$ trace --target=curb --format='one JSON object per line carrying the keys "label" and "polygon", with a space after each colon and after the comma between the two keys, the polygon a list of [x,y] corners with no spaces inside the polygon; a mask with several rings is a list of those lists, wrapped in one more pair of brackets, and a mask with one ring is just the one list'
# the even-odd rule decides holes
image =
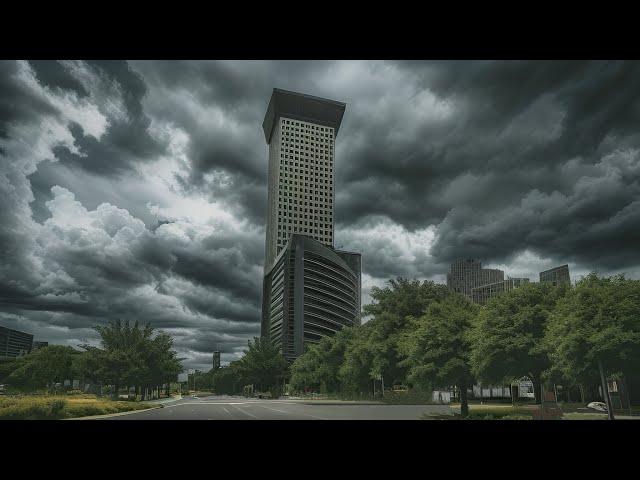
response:
{"label": "curb", "polygon": [[67,418],[61,420],[91,420],[105,418],[109,418],[119,416],[121,416],[148,411],[164,407],[162,405],[158,405],[150,408],[129,411],[110,414],[98,415],[82,417]]}

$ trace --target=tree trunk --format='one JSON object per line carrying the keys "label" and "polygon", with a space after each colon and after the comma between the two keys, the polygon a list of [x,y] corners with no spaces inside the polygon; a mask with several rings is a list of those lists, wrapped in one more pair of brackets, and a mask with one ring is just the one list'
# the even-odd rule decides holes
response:
{"label": "tree trunk", "polygon": [[116,383],[114,386],[114,392],[113,394],[115,399],[118,400],[119,398],[119,384]]}
{"label": "tree trunk", "polygon": [[536,375],[530,374],[531,380],[533,385],[535,400],[535,404],[539,406],[542,402],[542,386],[539,375]]}
{"label": "tree trunk", "polygon": [[461,417],[463,418],[467,418],[469,413],[468,399],[467,394],[467,384],[463,384],[459,386],[460,391],[461,413]]}
{"label": "tree trunk", "polygon": [[601,361],[599,361],[598,364],[601,382],[602,394],[606,403],[608,412],[608,420],[614,420],[613,408],[610,396],[608,389],[608,385],[604,373],[603,367]]}

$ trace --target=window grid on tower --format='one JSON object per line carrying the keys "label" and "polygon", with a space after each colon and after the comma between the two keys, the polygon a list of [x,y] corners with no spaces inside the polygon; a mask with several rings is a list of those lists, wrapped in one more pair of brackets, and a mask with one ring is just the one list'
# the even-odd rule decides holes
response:
{"label": "window grid on tower", "polygon": [[306,234],[327,245],[333,245],[333,171],[332,167],[333,153],[333,128],[285,118],[280,118],[280,165],[278,179],[278,208],[277,251],[279,252],[286,244],[290,235],[296,233]]}

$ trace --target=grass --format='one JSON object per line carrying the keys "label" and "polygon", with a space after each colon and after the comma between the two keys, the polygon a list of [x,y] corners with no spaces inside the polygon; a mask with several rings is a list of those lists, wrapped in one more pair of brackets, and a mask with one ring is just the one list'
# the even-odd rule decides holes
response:
{"label": "grass", "polygon": [[432,395],[431,393],[410,391],[408,392],[399,392],[389,391],[385,393],[384,397],[378,399],[388,404],[401,405],[424,405],[433,404]]}
{"label": "grass", "polygon": [[[537,407],[529,405],[514,406],[510,404],[485,404],[481,405],[477,404],[469,404],[469,419],[474,420],[495,420],[531,420],[533,417],[533,412]],[[450,407],[458,409],[460,408],[460,404],[454,404]]]}
{"label": "grass", "polygon": [[608,418],[607,414],[591,413],[568,412],[563,414],[563,419],[568,420],[607,420]]}
{"label": "grass", "polygon": [[[533,420],[533,413],[540,407],[535,405],[519,405],[513,406],[509,404],[469,404],[469,420]],[[562,403],[560,406],[563,413],[562,420],[607,420],[607,415],[603,413],[591,412],[579,412],[578,410],[586,407],[580,403]],[[456,413],[453,415],[424,415],[421,419],[438,420],[459,420],[463,419]],[[459,411],[460,404],[450,404],[451,408]]]}
{"label": "grass", "polygon": [[74,418],[97,415],[109,414],[148,408],[152,405],[143,403],[124,401],[115,401],[98,398],[94,395],[83,395],[65,396],[12,396],[0,397],[0,420],[26,420],[30,419],[39,420]]}

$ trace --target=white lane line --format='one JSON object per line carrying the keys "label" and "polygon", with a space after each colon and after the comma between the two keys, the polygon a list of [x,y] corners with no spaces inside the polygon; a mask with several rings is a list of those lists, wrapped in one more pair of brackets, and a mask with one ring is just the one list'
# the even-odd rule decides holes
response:
{"label": "white lane line", "polygon": [[328,420],[330,419],[316,416],[310,414],[302,413],[301,411],[302,415],[303,415],[311,417],[315,419],[322,420]]}
{"label": "white lane line", "polygon": [[[258,405],[258,406],[281,413],[288,415],[294,415],[299,414],[296,412],[288,412],[268,407],[267,407],[263,405]],[[313,418],[321,420],[329,420],[326,418],[320,417],[308,414],[302,412],[298,412],[301,414]]]}
{"label": "white lane line", "polygon": [[246,414],[254,418],[258,419],[258,417],[242,409],[241,408],[234,405],[234,408],[245,414]]}
{"label": "white lane line", "polygon": [[258,405],[259,407],[274,411],[284,414],[289,415],[290,413],[288,412],[276,409],[264,406],[265,405]]}
{"label": "white lane line", "polygon": [[226,409],[228,408],[223,407],[223,410],[228,414],[230,414],[229,410]]}
{"label": "white lane line", "polygon": [[[329,420],[328,418],[320,417],[309,414],[302,412],[299,413],[306,416],[320,420]],[[308,405],[304,405],[303,406],[308,407],[312,407],[314,406]]]}

